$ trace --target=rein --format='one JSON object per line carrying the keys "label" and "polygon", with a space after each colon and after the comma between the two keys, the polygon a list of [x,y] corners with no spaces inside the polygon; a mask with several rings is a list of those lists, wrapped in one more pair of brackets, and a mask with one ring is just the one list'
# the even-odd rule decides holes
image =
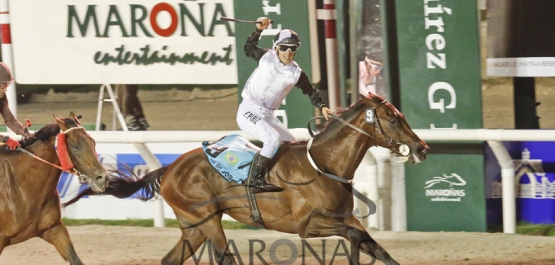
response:
{"label": "rein", "polygon": [[[81,181],[83,180],[82,174],[74,167],[70,168],[66,168],[62,166],[57,165],[46,160],[26,150],[19,146],[18,145],[17,150],[29,155],[33,158],[44,163],[48,164],[65,172],[78,176]],[[64,135],[71,131],[75,129],[84,129],[84,127],[74,127],[69,129],[65,131],[60,130],[60,134]],[[63,141],[65,146],[66,154],[61,154],[65,156],[67,153],[67,145],[65,142],[65,136]],[[57,154],[61,162],[64,159],[58,151]],[[56,141],[55,146],[57,147],[59,138],[56,138]],[[72,166],[71,160],[68,162],[70,162]],[[70,159],[69,157],[68,155],[68,159]]]}
{"label": "rein", "polygon": [[[329,116],[339,121],[357,131],[369,137],[377,140],[376,138],[357,127],[349,123],[340,117],[333,114],[329,114]],[[311,137],[314,137],[314,133],[310,128],[310,122],[314,120],[319,119],[326,118],[323,116],[318,116],[310,119],[308,123],[308,130]]]}
{"label": "rein", "polygon": [[[377,141],[379,140],[374,136],[351,124],[342,118],[338,116],[333,114],[329,114],[329,116],[339,121],[345,125],[355,130],[360,133],[369,137]],[[382,128],[380,120],[376,117],[376,121],[378,125],[377,127],[378,131],[389,139],[389,141],[387,141],[385,145],[390,148],[395,146],[398,144],[382,130]],[[313,120],[325,118],[324,116],[318,116],[310,119],[308,122],[307,128],[311,137],[315,136],[314,132],[310,129],[310,124]],[[387,101],[385,101],[381,103],[385,103]]]}
{"label": "rein", "polygon": [[[312,145],[314,138],[314,134],[310,127],[310,122],[316,119],[326,118],[322,116],[318,116],[310,119],[308,123],[308,131],[312,138],[308,141],[307,146],[307,157],[310,163],[313,167],[315,169],[322,174],[336,181],[347,184],[351,184],[353,180],[348,180],[332,174],[326,173],[320,170],[317,166],[310,154],[310,149]],[[333,114],[329,114],[329,116],[337,120],[358,132],[373,139],[377,141],[378,139],[374,136],[351,124],[339,116]],[[398,144],[394,140],[385,133],[381,128],[382,127],[380,121],[376,115],[375,121],[376,119],[378,131],[390,140],[385,144],[390,148],[395,146]],[[388,101],[384,101],[380,104],[386,103]]]}

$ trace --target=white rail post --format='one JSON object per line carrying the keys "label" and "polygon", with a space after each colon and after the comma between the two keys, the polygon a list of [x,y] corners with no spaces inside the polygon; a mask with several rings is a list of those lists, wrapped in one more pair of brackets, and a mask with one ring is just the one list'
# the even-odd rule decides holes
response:
{"label": "white rail post", "polygon": [[[373,202],[378,206],[379,202],[378,179],[378,168],[376,160],[369,149],[365,155],[360,164],[355,172],[354,183],[357,190]],[[380,210],[378,207],[375,212],[367,217],[360,220],[363,224],[365,228],[370,228],[379,229],[379,216]],[[367,215],[369,210],[367,205],[362,204],[360,200],[355,198],[355,208],[360,210],[358,215],[363,216]]]}
{"label": "white rail post", "polygon": [[516,233],[516,217],[515,176],[514,165],[512,159],[501,142],[492,140],[487,141],[493,152],[501,168],[502,188],[502,198],[503,220],[503,229],[504,233]]}
{"label": "white rail post", "polygon": [[391,196],[392,204],[392,210],[391,231],[407,231],[407,215],[406,198],[405,167],[403,163],[391,162],[392,170]]}

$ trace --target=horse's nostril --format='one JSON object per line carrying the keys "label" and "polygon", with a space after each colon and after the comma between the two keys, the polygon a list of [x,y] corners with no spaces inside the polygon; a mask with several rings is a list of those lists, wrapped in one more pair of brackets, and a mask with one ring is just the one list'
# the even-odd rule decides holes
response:
{"label": "horse's nostril", "polygon": [[427,155],[429,151],[429,147],[427,145],[419,144],[418,143],[416,151],[417,153],[417,154],[425,156]]}
{"label": "horse's nostril", "polygon": [[104,179],[105,178],[101,175],[100,175],[96,177],[96,180],[99,181]]}
{"label": "horse's nostril", "polygon": [[429,148],[424,146],[421,146],[418,150],[418,152],[422,154],[423,155],[427,155],[429,151]]}

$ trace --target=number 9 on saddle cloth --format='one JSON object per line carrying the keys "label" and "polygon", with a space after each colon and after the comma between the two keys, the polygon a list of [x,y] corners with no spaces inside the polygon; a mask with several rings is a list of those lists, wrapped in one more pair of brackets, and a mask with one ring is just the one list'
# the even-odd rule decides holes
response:
{"label": "number 9 on saddle cloth", "polygon": [[249,141],[243,137],[237,134],[233,134],[224,137],[214,142],[203,142],[202,147],[206,155],[209,162],[216,171],[227,181],[242,184],[246,181],[250,169],[251,163],[256,153],[260,151],[260,148],[254,145]]}

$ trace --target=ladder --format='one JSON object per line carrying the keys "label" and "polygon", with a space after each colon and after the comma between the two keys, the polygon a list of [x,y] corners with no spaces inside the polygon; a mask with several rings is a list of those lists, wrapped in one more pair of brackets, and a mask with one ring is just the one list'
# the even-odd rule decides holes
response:
{"label": "ladder", "polygon": [[[104,84],[100,86],[98,102],[97,116],[96,120],[95,131],[99,131],[100,129],[102,112],[103,102],[112,102],[113,108],[112,130],[116,130],[116,124],[117,126],[116,120],[118,120],[123,131],[128,131],[128,127],[122,114],[114,92],[110,84]],[[104,98],[104,93],[105,89],[108,93],[109,98]]]}
{"label": "ladder", "polygon": [[[112,129],[116,131],[116,118],[119,122],[123,131],[129,131],[124,118],[121,112],[114,92],[110,84],[103,84],[100,88],[96,123],[95,130],[98,131],[100,130],[103,102],[112,102],[114,112],[112,123],[113,121]],[[153,170],[160,168],[162,165],[156,156],[153,154],[145,143],[133,143],[134,146],[147,164],[138,166],[133,170],[135,174],[138,174]],[[159,198],[154,205],[154,227],[165,227],[163,198]],[[104,91],[105,89],[108,93],[109,98],[104,98]]]}

